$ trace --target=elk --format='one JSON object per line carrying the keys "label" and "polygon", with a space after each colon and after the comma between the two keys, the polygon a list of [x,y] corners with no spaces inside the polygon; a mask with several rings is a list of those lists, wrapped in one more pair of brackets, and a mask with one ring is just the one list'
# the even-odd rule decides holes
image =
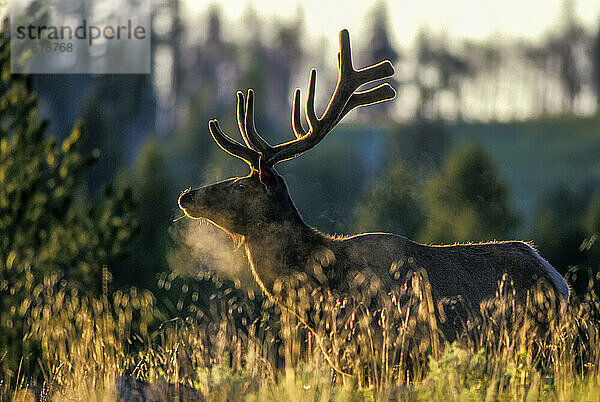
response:
{"label": "elk", "polygon": [[[352,64],[349,34],[343,29],[339,34],[338,73],[337,86],[323,115],[319,119],[315,111],[316,69],[311,69],[305,110],[308,130],[304,129],[300,117],[300,90],[296,89],[293,102],[291,124],[295,139],[274,146],[268,143],[256,130],[253,111],[254,95],[250,88],[245,101],[243,93],[237,92],[237,122],[244,145],[224,134],[216,120],[209,121],[209,130],[216,143],[228,153],[245,161],[250,167],[250,172],[246,177],[233,178],[183,193],[177,202],[187,217],[209,221],[243,244],[250,269],[259,286],[266,295],[274,299],[274,286],[280,278],[300,274],[335,294],[342,295],[350,289],[352,282],[358,274],[368,272],[384,291],[389,291],[405,278],[411,264],[397,264],[404,261],[414,262],[427,273],[433,300],[460,297],[474,307],[495,296],[499,283],[506,277],[511,279],[516,293],[522,295],[530,290],[541,280],[548,284],[551,292],[563,303],[569,299],[569,288],[562,276],[527,243],[520,241],[497,241],[477,244],[427,245],[412,241],[400,235],[384,233],[368,233],[345,237],[332,237],[324,234],[306,224],[291,199],[285,181],[274,169],[274,165],[300,155],[317,145],[352,109],[393,99],[395,90],[387,83],[365,91],[357,91],[362,85],[392,76],[395,71],[388,60],[356,71]],[[449,337],[458,330],[451,323],[442,330]],[[294,306],[282,306],[291,310]]]}

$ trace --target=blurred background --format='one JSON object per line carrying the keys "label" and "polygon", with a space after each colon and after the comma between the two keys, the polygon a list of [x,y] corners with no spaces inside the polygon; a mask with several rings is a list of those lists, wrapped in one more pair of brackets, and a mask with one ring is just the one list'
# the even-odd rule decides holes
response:
{"label": "blurred background", "polygon": [[[355,68],[390,59],[397,70],[391,82],[399,94],[394,101],[352,111],[316,148],[277,167],[287,180],[291,195],[307,223],[329,234],[351,234],[366,231],[391,231],[425,243],[441,243],[518,239],[531,241],[560,273],[579,270],[571,279],[576,291],[585,292],[589,275],[595,276],[600,266],[600,96],[600,4],[595,0],[477,2],[473,1],[426,1],[328,2],[231,1],[218,3],[170,0],[153,2],[152,75],[35,75],[24,81],[27,94],[37,94],[36,116],[47,120],[43,135],[55,137],[65,153],[75,141],[82,158],[93,157],[94,164],[77,166],[69,208],[88,211],[80,233],[70,235],[74,222],[65,226],[63,234],[80,242],[70,246],[48,240],[37,228],[10,238],[2,248],[5,274],[28,253],[14,252],[17,237],[32,254],[30,243],[62,255],[63,261],[48,268],[60,280],[78,281],[80,288],[93,292],[136,287],[149,290],[174,312],[183,307],[163,294],[178,272],[188,272],[193,253],[180,251],[182,242],[177,199],[182,190],[247,173],[247,166],[219,150],[208,133],[207,120],[217,117],[226,133],[238,138],[235,116],[235,90],[256,90],[256,127],[272,144],[292,139],[290,120],[292,96],[296,87],[303,89],[303,104],[310,67],[318,68],[316,111],[323,111],[335,86],[338,30],[349,28]],[[15,233],[24,231],[29,221],[18,220],[14,212],[34,198],[30,187],[13,210],[5,209]],[[76,269],[64,253],[67,248],[76,260],[88,249],[96,250],[85,267]],[[48,160],[50,145],[39,153],[41,163]],[[22,260],[23,272],[32,269],[31,258]],[[13,167],[16,171],[30,165],[32,157]],[[69,210],[59,203],[51,212]],[[83,240],[88,233],[97,233],[92,241]],[[47,209],[33,216],[51,216]]]}
{"label": "blurred background", "polygon": [[355,111],[318,147],[302,157],[282,164],[279,170],[287,178],[291,194],[308,223],[328,233],[353,233],[361,231],[392,231],[417,240],[434,243],[518,238],[532,241],[561,272],[583,259],[581,243],[598,229],[600,168],[600,5],[593,1],[509,2],[490,7],[466,0],[450,6],[430,0],[416,5],[381,0],[368,6],[347,7],[338,2],[300,2],[284,5],[270,1],[242,1],[210,4],[179,0],[153,3],[152,75],[33,75],[41,116],[49,120],[48,132],[63,140],[80,120],[86,130],[81,152],[101,151],[99,160],[86,174],[86,188],[93,199],[106,182],[133,188],[140,228],[130,262],[112,271],[118,284],[154,286],[156,273],[167,269],[168,229],[177,213],[176,200],[180,190],[247,173],[246,166],[222,152],[213,142],[207,130],[207,120],[218,117],[229,135],[238,136],[234,119],[236,90],[255,89],[257,127],[274,144],[291,139],[290,118],[293,89],[300,87],[305,95],[309,68],[318,68],[317,109],[324,110],[337,80],[335,59],[339,29],[350,29],[355,66],[361,67],[389,58],[397,69],[392,82],[398,93],[396,100]]}

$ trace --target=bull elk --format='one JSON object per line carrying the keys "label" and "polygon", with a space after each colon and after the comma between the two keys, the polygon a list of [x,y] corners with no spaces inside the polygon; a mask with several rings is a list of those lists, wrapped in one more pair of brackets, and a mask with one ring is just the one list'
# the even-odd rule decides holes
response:
{"label": "bull elk", "polygon": [[[342,30],[339,36],[338,79],[336,88],[326,110],[320,118],[316,115],[314,101],[317,70],[311,69],[306,104],[307,131],[303,128],[300,116],[300,89],[295,90],[291,120],[295,139],[273,146],[263,139],[255,128],[253,112],[254,94],[250,88],[245,101],[243,93],[237,92],[237,121],[244,145],[223,133],[216,119],[209,121],[209,130],[216,143],[225,151],[247,163],[251,170],[248,176],[230,179],[182,193],[178,201],[180,207],[188,217],[208,220],[234,238],[241,239],[252,273],[262,291],[273,299],[273,287],[280,278],[298,274],[327,289],[333,294],[344,295],[357,275],[368,272],[384,291],[390,291],[407,277],[410,264],[397,264],[406,261],[413,261],[426,272],[434,301],[458,297],[474,306],[494,297],[500,281],[507,277],[512,279],[515,294],[525,294],[541,280],[548,284],[553,294],[563,303],[569,299],[569,288],[562,276],[527,243],[519,241],[498,241],[485,243],[431,246],[417,243],[397,234],[371,233],[335,238],[321,233],[304,222],[290,197],[285,181],[274,169],[275,164],[298,156],[317,145],[351,109],[393,99],[395,90],[387,83],[365,91],[356,91],[364,84],[392,76],[395,70],[387,60],[360,70],[353,69],[348,31]],[[451,325],[441,329],[448,336],[459,329]],[[294,306],[281,306],[292,311]]]}

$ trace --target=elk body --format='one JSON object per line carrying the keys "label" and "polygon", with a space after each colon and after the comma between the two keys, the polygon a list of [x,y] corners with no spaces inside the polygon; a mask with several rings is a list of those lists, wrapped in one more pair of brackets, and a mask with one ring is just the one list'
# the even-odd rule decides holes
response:
{"label": "elk body", "polygon": [[[382,233],[370,233],[341,238],[335,238],[321,233],[304,222],[291,199],[285,181],[272,167],[277,163],[297,156],[315,146],[353,108],[392,99],[396,93],[387,83],[363,92],[356,91],[361,85],[393,75],[394,71],[390,61],[385,61],[361,70],[355,70],[352,65],[348,31],[340,31],[339,73],[337,86],[323,117],[317,119],[314,106],[316,71],[311,69],[306,107],[309,130],[303,129],[300,117],[300,90],[295,92],[292,114],[292,126],[296,139],[272,147],[259,135],[254,126],[253,107],[253,93],[250,89],[244,106],[244,94],[238,91],[237,118],[240,132],[245,144],[235,141],[222,132],[216,120],[209,121],[209,130],[220,148],[248,163],[252,171],[247,177],[234,178],[182,193],[178,204],[188,217],[208,220],[232,236],[241,239],[254,277],[263,291],[272,298],[274,285],[282,278],[299,274],[334,294],[345,295],[358,276],[366,278],[385,292],[389,292],[403,281],[409,270],[416,266],[426,271],[434,301],[457,297],[476,307],[495,296],[500,281],[506,276],[512,281],[516,295],[523,295],[541,280],[550,285],[551,292],[562,301],[568,301],[569,288],[562,276],[527,243],[515,241],[435,246],[420,244],[399,235]],[[447,337],[460,330],[450,323],[442,328]]]}

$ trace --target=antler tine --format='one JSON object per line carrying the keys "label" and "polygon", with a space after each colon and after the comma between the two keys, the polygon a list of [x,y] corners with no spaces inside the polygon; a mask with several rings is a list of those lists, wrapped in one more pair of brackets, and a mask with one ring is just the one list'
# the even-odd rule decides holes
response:
{"label": "antler tine", "polygon": [[245,118],[246,113],[244,103],[244,93],[238,90],[236,94],[237,98],[237,121],[239,130],[244,142],[248,148],[252,148],[252,145],[246,131]]}
{"label": "antler tine", "polygon": [[260,154],[255,150],[245,146],[223,133],[219,126],[217,119],[209,121],[209,129],[212,136],[215,141],[223,150],[232,155],[245,161],[250,166],[252,170],[259,170],[260,158]]}
{"label": "antler tine", "polygon": [[384,83],[374,88],[364,91],[354,93],[346,104],[339,116],[335,124],[342,120],[343,118],[348,112],[357,107],[365,106],[393,99],[397,93],[389,83]]}
{"label": "antler tine", "polygon": [[307,133],[302,126],[300,114],[300,97],[301,93],[300,89],[295,89],[294,99],[292,113],[292,128],[296,138],[299,138],[307,134]]}
{"label": "antler tine", "polygon": [[309,79],[309,85],[306,103],[305,112],[306,118],[308,122],[309,128],[309,136],[312,136],[319,125],[320,120],[316,116],[314,100],[315,102],[316,75],[316,69],[312,68],[310,72]]}
{"label": "antler tine", "polygon": [[237,120],[239,129],[242,136],[247,147],[260,152],[266,159],[273,151],[273,147],[260,136],[255,127],[254,120],[254,93],[252,89],[249,89],[245,109],[244,106],[244,94],[240,91],[237,92]]}
{"label": "antler tine", "polygon": [[263,139],[257,131],[255,127],[254,116],[254,91],[249,88],[246,106],[245,122],[247,134],[252,145],[258,149],[263,155],[265,157],[269,156],[273,152],[273,148],[267,141]]}
{"label": "antler tine", "polygon": [[349,34],[347,30],[341,30],[340,35],[340,51],[338,55],[338,79],[335,91],[326,109],[321,118],[316,117],[314,101],[316,81],[316,70],[312,69],[310,73],[309,84],[306,106],[306,116],[309,126],[308,133],[301,129],[299,113],[299,91],[296,91],[293,108],[292,123],[296,139],[273,147],[272,152],[265,162],[267,166],[272,166],[276,163],[295,157],[313,147],[322,140],[329,131],[353,108],[392,99],[396,94],[389,84],[384,84],[370,90],[359,92],[354,92],[364,84],[393,75],[394,71],[393,66],[387,60],[360,70],[354,70],[352,63]]}
{"label": "antler tine", "polygon": [[[350,43],[349,35],[347,30],[340,31],[340,51],[338,54],[338,69],[339,73],[337,86],[328,106],[324,114],[320,120],[322,132],[320,134],[321,139],[340,121],[343,116],[354,107],[361,106],[371,103],[391,99],[387,96],[382,98],[370,98],[374,96],[390,95],[389,89],[384,92],[379,90],[368,96],[363,95],[371,91],[359,92],[355,94],[354,91],[364,84],[393,75],[394,71],[392,64],[387,60],[359,70],[355,70],[352,63]],[[354,106],[346,109],[346,107],[349,103]],[[395,91],[391,88],[395,96]]]}
{"label": "antler tine", "polygon": [[[393,99],[396,95],[396,92],[391,85],[385,83],[368,90],[353,93],[335,122],[334,126],[341,121],[346,114],[355,108],[369,105]],[[302,127],[300,119],[300,113],[298,105],[300,98],[300,91],[298,88],[295,95],[293,111],[293,131],[298,139],[307,133]]]}

